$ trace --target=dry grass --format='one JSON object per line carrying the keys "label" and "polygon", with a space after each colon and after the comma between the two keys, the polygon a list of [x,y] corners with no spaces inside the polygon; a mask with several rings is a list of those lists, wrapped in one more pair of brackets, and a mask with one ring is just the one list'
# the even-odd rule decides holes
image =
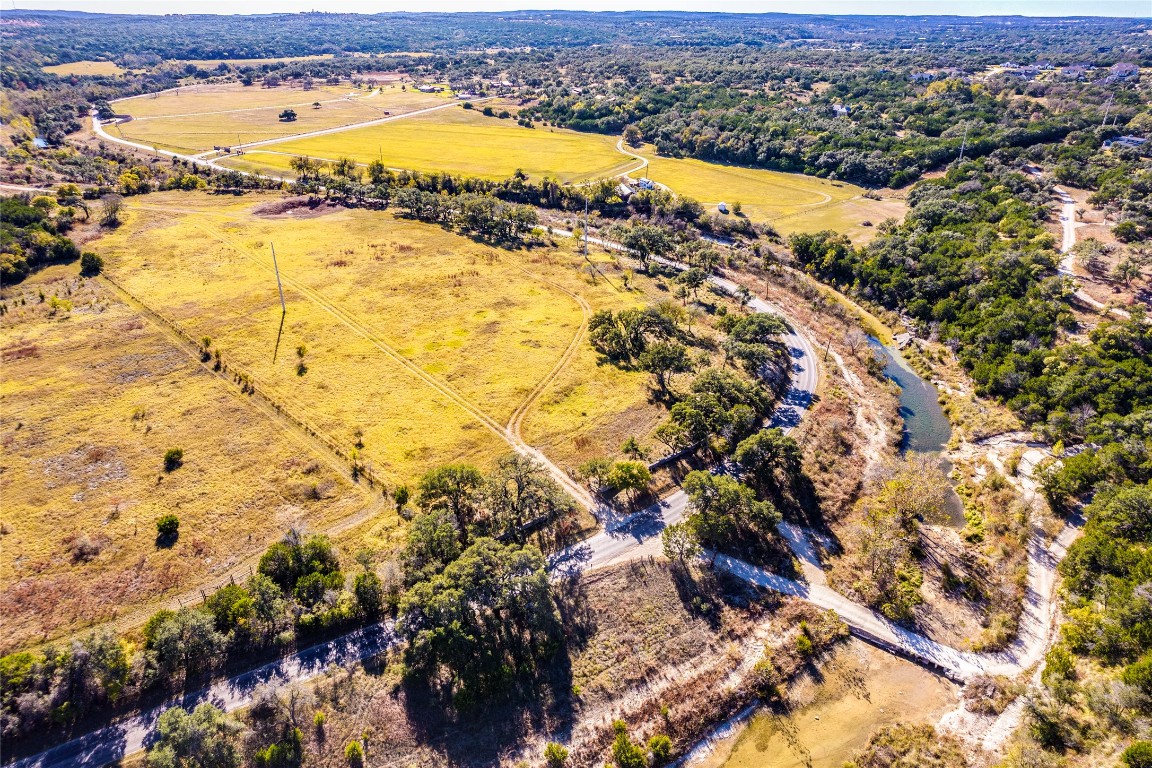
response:
{"label": "dry grass", "polygon": [[[226,363],[249,374],[258,388],[350,451],[361,428],[362,456],[387,483],[409,483],[433,466],[459,460],[485,465],[509,447],[476,416],[477,412],[502,425],[561,360],[582,324],[583,311],[571,294],[582,296],[591,309],[633,307],[646,299],[640,291],[619,293],[602,280],[590,284],[569,244],[518,251],[497,250],[432,226],[378,212],[339,210],[318,217],[288,213],[265,217],[252,212],[263,200],[255,196],[227,202],[205,195],[154,195],[132,205],[128,224],[94,245],[107,258],[109,274],[142,302],[182,327],[193,338],[210,337]],[[595,352],[581,339],[572,360],[525,418],[525,437],[561,463],[580,452],[579,445],[619,445],[629,433],[644,438],[659,418],[648,413],[646,375],[597,365]],[[287,314],[277,352],[280,314],[269,244],[274,242],[285,287]],[[586,400],[588,391],[612,394],[592,404]],[[640,419],[617,417],[638,412],[648,414]],[[447,397],[436,387],[449,388],[458,398]],[[433,385],[407,365],[436,380]]]}
{"label": "dry grass", "polygon": [[429,172],[447,172],[492,179],[508,179],[518,168],[533,178],[550,177],[566,182],[613,176],[636,164],[634,160],[616,151],[614,137],[547,127],[525,128],[510,120],[483,116],[479,111],[461,109],[444,110],[384,124],[274,145],[265,151],[253,150],[240,159],[228,159],[225,164],[234,168],[286,171],[292,156],[303,155],[332,160],[347,156],[363,164],[379,158],[389,167]]}
{"label": "dry grass", "polygon": [[[233,565],[258,552],[292,524],[320,528],[365,509],[369,500],[303,440],[245,400],[237,388],[212,373],[161,330],[114,296],[100,281],[78,281],[73,265],[47,269],[2,296],[10,311],[0,321],[5,353],[0,420],[4,454],[0,486],[4,501],[0,573],[5,634],[0,650],[6,650],[149,604],[164,594],[221,578]],[[156,548],[154,520],[165,512],[176,512],[181,522],[179,542],[169,550]],[[178,446],[184,448],[184,466],[169,474],[162,470],[163,451]],[[71,300],[74,310],[52,312],[48,302],[39,303],[39,290]]]}
{"label": "dry grass", "polygon": [[856,242],[868,241],[874,232],[874,227],[864,226],[862,222],[869,221],[874,225],[889,217],[901,218],[906,208],[902,201],[889,196],[882,200],[873,200],[862,197],[864,189],[854,185],[801,175],[764,169],[715,163],[694,159],[675,159],[656,155],[652,147],[646,146],[637,152],[650,160],[647,176],[679,193],[695,198],[714,211],[718,202],[726,202],[730,209],[737,202],[741,203],[744,215],[757,222],[769,222],[782,234],[830,229],[847,234]]}
{"label": "dry grass", "polygon": [[[372,120],[445,103],[446,96],[401,89],[397,84],[383,86],[378,90],[355,90],[345,86],[320,86],[308,91],[297,85],[268,88],[230,83],[226,84],[199,85],[117,101],[114,106],[116,113],[132,115],[133,121],[108,127],[109,134],[129,140],[181,151],[205,151],[214,147],[278,138]],[[289,106],[297,112],[297,120],[285,123],[279,120],[279,113]]]}
{"label": "dry grass", "polygon": [[122,74],[126,71],[112,61],[81,61],[42,67],[43,71],[63,77],[74,76],[102,76]]}

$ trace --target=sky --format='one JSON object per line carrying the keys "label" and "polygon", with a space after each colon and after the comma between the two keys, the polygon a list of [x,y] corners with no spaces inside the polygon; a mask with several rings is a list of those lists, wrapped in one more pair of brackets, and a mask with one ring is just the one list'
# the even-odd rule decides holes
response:
{"label": "sky", "polygon": [[319,10],[331,12],[373,13],[392,11],[489,11],[559,9],[599,11],[655,10],[750,12],[790,12],[794,13],[916,15],[925,14],[1065,16],[1078,15],[1152,17],[1152,0],[826,0],[802,6],[793,0],[648,0],[423,0],[415,4],[408,0],[245,0],[239,3],[234,0],[1,0],[0,9],[71,10],[106,13],[130,13],[159,14],[170,13],[249,14]]}

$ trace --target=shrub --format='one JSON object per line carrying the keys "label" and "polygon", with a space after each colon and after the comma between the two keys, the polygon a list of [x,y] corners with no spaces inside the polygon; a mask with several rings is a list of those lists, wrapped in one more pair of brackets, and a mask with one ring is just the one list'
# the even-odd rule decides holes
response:
{"label": "shrub", "polygon": [[671,761],[672,744],[670,739],[667,735],[659,734],[652,737],[648,743],[648,748],[651,755],[652,766],[662,766],[667,764]]}
{"label": "shrub", "polygon": [[1136,741],[1127,748],[1123,753],[1121,757],[1123,764],[1127,768],[1152,768],[1152,742],[1148,741]]}
{"label": "shrub", "polygon": [[171,472],[178,468],[182,465],[184,453],[182,448],[174,447],[167,450],[162,458],[165,472]]}
{"label": "shrub", "polygon": [[174,514],[166,514],[158,519],[156,524],[158,534],[163,535],[174,535],[178,533],[179,525],[179,518]]}
{"label": "shrub", "polygon": [[102,272],[104,265],[103,259],[98,254],[91,252],[85,252],[81,255],[80,266],[80,273],[82,276],[89,277],[98,275]]}
{"label": "shrub", "polygon": [[346,746],[345,755],[349,765],[354,768],[358,768],[363,765],[364,759],[364,754],[363,749],[359,741],[352,741]]}
{"label": "shrub", "polygon": [[554,742],[549,742],[544,749],[544,755],[548,768],[561,768],[565,765],[569,755],[569,751],[563,746]]}
{"label": "shrub", "polygon": [[174,541],[178,537],[179,529],[179,518],[174,514],[170,513],[164,515],[157,519],[156,523],[157,533],[157,542],[162,545],[166,542]]}

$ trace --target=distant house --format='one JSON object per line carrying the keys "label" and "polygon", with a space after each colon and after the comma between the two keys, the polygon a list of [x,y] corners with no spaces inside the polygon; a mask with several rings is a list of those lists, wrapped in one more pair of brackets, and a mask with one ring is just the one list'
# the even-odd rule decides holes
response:
{"label": "distant house", "polygon": [[652,190],[656,188],[655,183],[651,180],[647,178],[640,178],[637,184],[641,190]]}
{"label": "distant house", "polygon": [[931,72],[918,72],[911,75],[911,80],[915,82],[927,82],[936,79],[936,74]]}
{"label": "distant house", "polygon": [[615,189],[617,195],[623,199],[626,199],[633,195],[635,191],[632,187],[624,183],[620,183]]}
{"label": "distant house", "polygon": [[1065,79],[1074,80],[1081,80],[1086,78],[1090,67],[1082,65],[1064,66],[1060,71],[1060,76]]}
{"label": "distant house", "polygon": [[1122,136],[1117,138],[1103,143],[1103,148],[1107,149],[1114,148],[1122,148],[1133,149],[1142,151],[1148,149],[1147,143],[1149,139],[1130,135]]}
{"label": "distant house", "polygon": [[1138,77],[1139,73],[1139,67],[1133,64],[1125,62],[1115,64],[1111,68],[1111,74],[1116,78],[1120,80],[1125,80]]}
{"label": "distant house", "polygon": [[416,86],[416,90],[425,93],[434,93],[439,92],[440,89],[438,87],[431,85],[420,85]]}
{"label": "distant house", "polygon": [[850,109],[848,106],[841,104],[835,104],[832,108],[837,117],[844,117],[849,115]]}

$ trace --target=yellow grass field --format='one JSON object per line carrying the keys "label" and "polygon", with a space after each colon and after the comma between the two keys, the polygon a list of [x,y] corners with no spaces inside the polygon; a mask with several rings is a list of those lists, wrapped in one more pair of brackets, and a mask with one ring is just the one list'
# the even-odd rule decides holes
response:
{"label": "yellow grass field", "polygon": [[[256,555],[294,524],[321,531],[339,522],[351,523],[378,510],[380,498],[361,484],[353,486],[346,469],[233,383],[200,363],[193,348],[126,302],[103,279],[79,280],[76,265],[53,266],[2,293],[8,312],[0,320],[3,372],[0,378],[0,433],[3,443],[0,478],[0,613],[5,627],[0,653],[87,625],[160,607],[166,595],[181,594],[199,585],[213,587]],[[169,511],[180,517],[180,537],[172,548],[157,548],[155,519]],[[170,473],[163,470],[163,453],[174,446],[184,449],[183,466]],[[53,295],[72,303],[73,309],[51,308]]]}
{"label": "yellow grass field", "polygon": [[866,190],[855,185],[807,176],[764,169],[714,163],[689,158],[679,159],[658,156],[650,145],[636,152],[649,160],[647,176],[679,193],[695,198],[715,213],[717,203],[726,202],[730,209],[737,202],[741,203],[744,214],[754,221],[769,222],[782,234],[830,229],[848,234],[855,242],[870,239],[873,230],[861,224],[870,220],[874,225],[889,217],[901,217],[905,209],[902,202],[892,199],[877,201],[861,197]]}
{"label": "yellow grass field", "polygon": [[389,123],[277,144],[248,152],[243,158],[223,161],[225,165],[246,170],[257,169],[278,172],[287,170],[292,156],[303,155],[332,160],[347,156],[363,164],[379,158],[389,167],[429,172],[449,172],[492,179],[506,179],[519,168],[533,178],[551,177],[564,182],[612,176],[636,166],[638,162],[616,151],[616,137],[539,126],[532,129],[521,127],[512,120],[483,116],[479,110],[461,109],[444,110]]}
{"label": "yellow grass field", "polygon": [[[433,466],[462,460],[483,466],[511,448],[482,418],[502,426],[562,361],[567,363],[529,411],[523,429],[528,440],[554,446],[558,464],[597,451],[614,451],[628,433],[646,437],[660,419],[660,409],[647,402],[647,375],[596,365],[596,355],[583,337],[576,339],[586,314],[575,294],[591,309],[632,306],[646,300],[640,291],[619,293],[600,279],[594,285],[578,270],[580,259],[569,242],[530,251],[501,251],[432,226],[373,211],[259,213],[261,205],[279,198],[251,196],[226,202],[206,195],[166,194],[132,200],[128,224],[94,244],[108,261],[108,274],[145,304],[166,316],[193,337],[210,336],[226,362],[251,375],[256,386],[316,429],[351,449],[360,429],[361,457],[389,486],[412,482]],[[269,244],[275,244],[287,301],[287,315],[277,348],[280,312]]]}
{"label": "yellow grass field", "polygon": [[[114,108],[118,113],[132,115],[132,121],[106,128],[112,135],[153,146],[180,151],[206,151],[215,147],[278,138],[372,120],[445,103],[446,96],[401,89],[395,85],[369,90],[358,90],[345,86],[322,86],[306,91],[298,87],[263,88],[236,84],[197,86],[116,101]],[[279,113],[290,106],[299,116],[294,122],[280,122]],[[312,107],[315,102],[321,103],[320,109]]]}
{"label": "yellow grass field", "polygon": [[80,61],[43,67],[43,71],[63,77],[72,76],[104,76],[122,74],[126,71],[113,62],[109,61]]}

